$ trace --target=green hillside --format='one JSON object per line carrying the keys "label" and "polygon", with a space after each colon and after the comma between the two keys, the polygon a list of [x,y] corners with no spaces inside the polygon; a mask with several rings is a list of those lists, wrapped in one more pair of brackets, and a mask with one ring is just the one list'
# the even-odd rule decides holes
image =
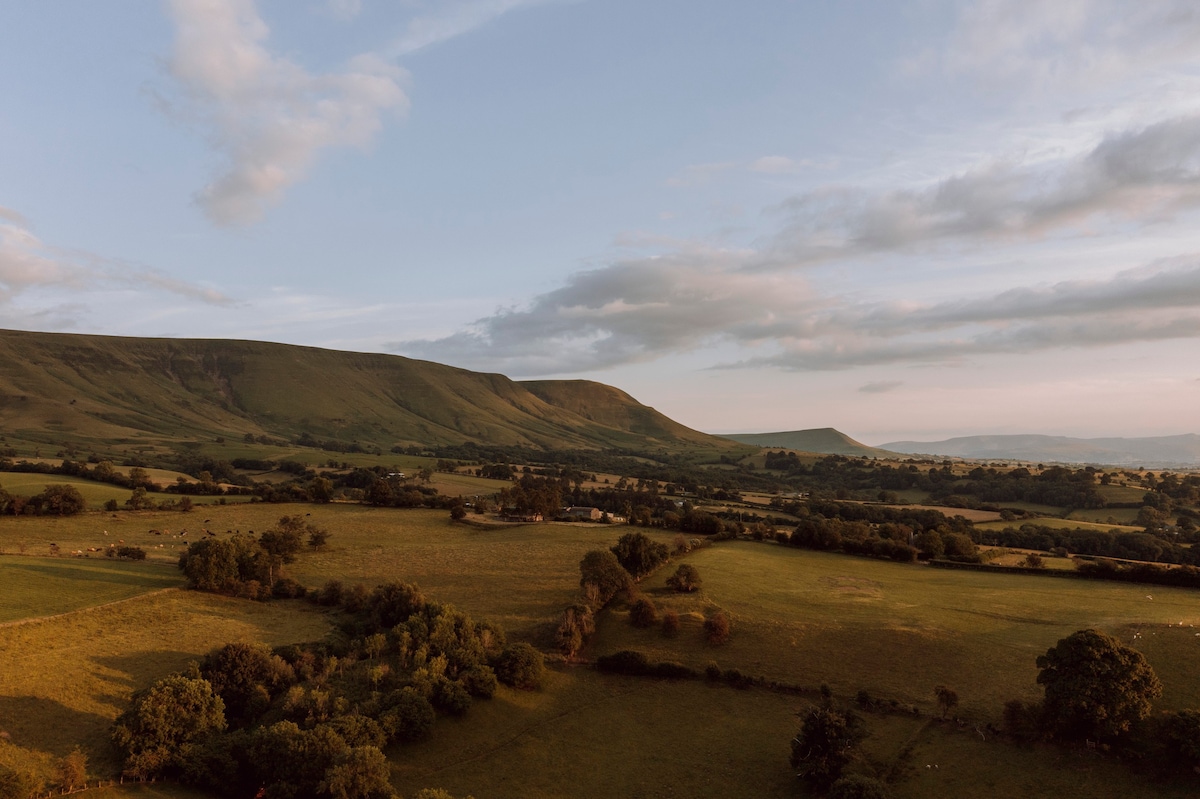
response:
{"label": "green hillside", "polygon": [[865,445],[832,428],[820,428],[795,431],[768,433],[727,434],[722,437],[741,443],[760,447],[781,448],[813,453],[889,458],[896,457],[895,453]]}
{"label": "green hillside", "polygon": [[577,380],[559,387],[553,380],[524,385],[497,374],[485,374],[391,355],[355,353],[250,341],[130,338],[0,331],[0,425],[7,444],[64,445],[103,451],[105,446],[172,445],[188,441],[239,440],[247,435],[293,440],[305,434],[317,439],[378,446],[455,444],[467,442],[552,448],[619,448],[682,450],[733,450],[734,444],[679,425],[614,388]]}

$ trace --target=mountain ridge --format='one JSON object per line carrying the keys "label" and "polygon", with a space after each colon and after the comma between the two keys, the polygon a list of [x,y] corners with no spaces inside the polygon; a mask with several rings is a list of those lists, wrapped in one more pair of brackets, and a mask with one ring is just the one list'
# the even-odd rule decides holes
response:
{"label": "mountain ridge", "polygon": [[1029,434],[1010,435],[961,436],[939,441],[898,441],[886,443],[882,447],[896,452],[980,459],[996,459],[1072,463],[1141,466],[1200,466],[1200,434],[1147,437],[1113,437],[1083,438]]}
{"label": "mountain ridge", "polygon": [[887,458],[894,457],[896,453],[866,445],[833,428],[816,428],[782,432],[724,434],[724,437],[740,443],[763,447],[774,447],[821,454],[831,454]]}
{"label": "mountain ridge", "polygon": [[588,381],[533,381],[527,385],[498,374],[477,372],[396,355],[350,352],[295,345],[232,339],[143,338],[0,330],[0,427],[9,439],[54,443],[190,441],[219,437],[268,436],[292,440],[302,435],[382,447],[474,443],[555,449],[559,448],[665,450],[736,449],[731,443],[679,424],[616,388]]}

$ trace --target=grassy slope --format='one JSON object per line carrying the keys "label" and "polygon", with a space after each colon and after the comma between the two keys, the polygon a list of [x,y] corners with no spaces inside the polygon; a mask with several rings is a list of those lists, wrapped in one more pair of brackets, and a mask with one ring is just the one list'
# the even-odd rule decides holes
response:
{"label": "grassy slope", "polygon": [[895,453],[865,445],[832,428],[818,428],[805,430],[768,433],[728,434],[722,437],[744,444],[761,447],[790,449],[802,452],[885,458],[902,458]]}
{"label": "grassy slope", "polygon": [[600,415],[612,420],[624,418],[640,420],[637,432],[594,421],[544,400],[502,375],[478,373],[389,355],[353,353],[257,342],[206,340],[141,339],[0,331],[0,424],[10,439],[56,445],[68,440],[92,449],[104,443],[134,446],[226,437],[235,440],[247,433],[287,437],[306,432],[320,438],[374,442],[380,445],[477,442],[562,448],[603,446],[734,451],[734,445],[673,423],[620,392],[592,383],[602,398],[590,401],[598,410],[609,402],[628,405],[625,409],[610,408]]}
{"label": "grassy slope", "polygon": [[186,665],[218,644],[229,641],[264,641],[272,645],[321,638],[329,628],[326,614],[303,602],[257,603],[186,591],[170,591],[54,618],[0,628],[0,724],[10,737],[0,743],[0,763],[37,765],[48,772],[55,757],[63,757],[78,743],[89,757],[95,774],[109,774],[115,767],[107,741],[110,723],[126,706],[132,691]]}

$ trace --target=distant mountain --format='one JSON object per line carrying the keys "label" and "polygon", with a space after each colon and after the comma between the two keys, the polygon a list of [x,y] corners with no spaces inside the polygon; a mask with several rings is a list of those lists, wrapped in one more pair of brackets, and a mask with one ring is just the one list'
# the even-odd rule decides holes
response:
{"label": "distant mountain", "polygon": [[84,452],[158,446],[263,436],[291,441],[304,437],[380,446],[476,443],[544,448],[625,448],[645,451],[738,450],[730,441],[686,428],[615,388],[586,381],[540,381],[524,384],[498,374],[485,374],[392,355],[357,353],[252,341],[130,338],[0,331],[0,429],[8,442],[44,443],[57,448],[69,443]]}
{"label": "distant mountain", "polygon": [[780,448],[822,454],[835,454],[851,456],[890,457],[896,453],[865,445],[832,428],[821,428],[786,432],[762,433],[727,434],[723,437],[741,443],[755,446]]}
{"label": "distant mountain", "polygon": [[1173,436],[1138,438],[1077,438],[1041,435],[1007,435],[958,437],[934,442],[898,441],[881,445],[886,449],[902,453],[936,455],[977,459],[989,459],[1159,467],[1200,466],[1200,435],[1186,434]]}

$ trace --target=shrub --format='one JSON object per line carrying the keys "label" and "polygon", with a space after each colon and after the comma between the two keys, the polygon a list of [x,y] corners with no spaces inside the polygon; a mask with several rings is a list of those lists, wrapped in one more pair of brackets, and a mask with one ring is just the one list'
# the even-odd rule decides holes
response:
{"label": "shrub", "polygon": [[890,794],[885,783],[876,779],[856,774],[852,774],[840,778],[833,783],[828,794],[828,799],[889,799]]}
{"label": "shrub", "polygon": [[633,650],[624,650],[598,657],[596,661],[596,667],[600,672],[637,676],[646,675],[650,670],[650,665],[648,659],[644,653]]}
{"label": "shrub", "polygon": [[435,686],[433,697],[433,703],[436,708],[451,715],[460,716],[466,713],[470,706],[472,701],[470,694],[460,682],[441,678]]}
{"label": "shrub", "polygon": [[434,708],[428,700],[410,686],[390,693],[379,719],[384,731],[390,740],[409,742],[419,740],[428,734],[436,719]]}
{"label": "shrub", "polygon": [[495,672],[489,667],[480,665],[468,669],[460,678],[463,685],[471,696],[482,698],[491,698],[497,690],[498,682]]}
{"label": "shrub", "polygon": [[344,591],[343,584],[338,580],[331,579],[325,583],[316,595],[318,603],[325,606],[337,606],[341,604]]}
{"label": "shrub", "polygon": [[662,631],[665,636],[672,637],[677,635],[680,627],[680,621],[679,614],[674,610],[666,610],[662,617]]}
{"label": "shrub", "polygon": [[545,674],[544,657],[542,653],[527,643],[519,643],[504,647],[493,666],[498,680],[508,686],[526,690],[536,690],[541,688]]}
{"label": "shrub", "polygon": [[647,598],[643,597],[636,600],[630,608],[629,617],[630,623],[634,626],[640,628],[647,628],[652,626],[657,623],[658,619],[657,609],[652,601]]}
{"label": "shrub", "polygon": [[727,641],[730,634],[731,625],[728,615],[723,611],[717,610],[705,620],[704,625],[705,636],[709,644],[715,645],[719,645],[723,644]]}
{"label": "shrub", "polygon": [[698,570],[694,565],[684,563],[680,565],[672,576],[667,579],[666,583],[678,592],[685,592],[690,593],[700,589],[702,582]]}
{"label": "shrub", "polygon": [[272,595],[277,598],[302,598],[307,594],[307,589],[302,585],[296,581],[290,578],[281,578],[277,580],[272,588]]}

